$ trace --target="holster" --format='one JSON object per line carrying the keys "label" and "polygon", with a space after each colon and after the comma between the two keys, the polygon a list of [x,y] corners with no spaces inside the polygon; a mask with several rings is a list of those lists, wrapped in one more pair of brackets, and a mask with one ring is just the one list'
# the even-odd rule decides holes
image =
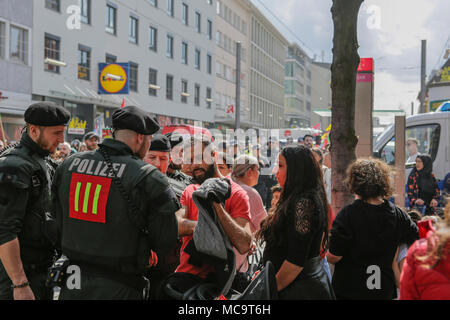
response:
{"label": "holster", "polygon": [[66,282],[67,276],[67,269],[70,264],[70,262],[69,258],[64,255],[62,255],[59,259],[55,261],[53,265],[49,268],[47,277],[46,282],[46,287],[48,287],[52,288],[56,286],[62,287],[61,286]]}

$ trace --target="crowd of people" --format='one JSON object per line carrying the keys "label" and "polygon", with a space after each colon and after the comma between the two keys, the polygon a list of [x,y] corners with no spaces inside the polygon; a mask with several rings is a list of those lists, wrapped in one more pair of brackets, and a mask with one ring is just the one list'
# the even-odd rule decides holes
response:
{"label": "crowd of people", "polygon": [[[442,219],[435,211],[439,197],[429,155],[417,155],[415,168],[409,177],[408,194],[413,210],[406,212],[389,201],[393,193],[391,168],[380,160],[360,158],[348,167],[346,185],[356,200],[335,214],[331,208],[331,168],[329,151],[314,145],[314,137],[308,135],[295,141],[289,138],[283,146],[274,136],[264,145],[241,144],[237,141],[217,144],[205,136],[183,137],[175,133],[162,135],[155,119],[136,107],[125,107],[113,113],[113,138],[102,141],[95,133],[87,133],[81,141],[64,142],[64,132],[69,116],[63,108],[49,102],[30,106],[25,115],[26,129],[20,143],[0,152],[0,299],[51,299],[49,288],[43,285],[55,253],[82,269],[81,285],[72,289],[62,283],[59,299],[141,299],[143,290],[147,293],[144,298],[159,299],[187,298],[200,283],[224,283],[221,272],[228,268],[231,255],[236,274],[230,292],[243,293],[255,275],[250,258],[263,247],[259,270],[270,261],[275,271],[277,299],[335,300],[340,299],[450,299],[450,203]],[[224,244],[209,238],[215,232],[224,238]],[[50,220],[57,221],[50,227],[41,227]],[[233,255],[225,250],[228,244],[232,247]],[[426,207],[422,211],[415,209],[416,204]],[[44,111],[52,116],[41,117]],[[215,249],[205,253],[205,247]]]}

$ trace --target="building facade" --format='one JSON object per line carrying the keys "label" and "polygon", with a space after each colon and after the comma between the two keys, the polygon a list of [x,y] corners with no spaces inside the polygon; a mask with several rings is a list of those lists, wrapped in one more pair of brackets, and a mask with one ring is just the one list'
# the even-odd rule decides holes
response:
{"label": "building facade", "polygon": [[311,109],[311,60],[299,45],[293,43],[288,48],[287,57],[285,67],[285,109],[284,111],[285,115],[286,127],[291,128],[306,128],[311,127],[312,120]]}
{"label": "building facade", "polygon": [[236,64],[237,42],[241,42],[241,67],[240,112],[241,128],[247,128],[252,127],[250,116],[249,93],[249,59],[248,55],[249,41],[249,13],[248,9],[245,5],[245,1],[237,0],[217,0],[216,5],[217,12],[216,31],[216,80],[215,117],[216,127],[220,129],[234,128],[236,115]]}
{"label": "building facade", "polygon": [[311,67],[311,86],[312,90],[311,95],[311,107],[312,111],[311,120],[313,126],[319,122],[323,131],[331,124],[331,109],[332,103],[331,80],[331,63],[312,62]]}
{"label": "building facade", "polygon": [[249,23],[250,29],[250,50],[249,54],[250,60],[250,116],[255,127],[258,128],[281,128],[285,126],[284,111],[285,69],[285,64],[288,41],[253,4],[247,2],[250,12]]}
{"label": "building facade", "polygon": [[0,0],[0,111],[1,121],[0,130],[0,139],[9,141],[19,141],[21,134],[21,130],[25,124],[23,118],[24,111],[31,103],[32,52],[31,42],[33,22],[33,7],[34,1],[30,0]]}
{"label": "building facade", "polygon": [[[214,121],[214,109],[215,23],[215,7],[213,1],[135,0],[43,0],[36,1],[33,13],[35,24],[33,30],[33,70],[32,91],[34,100],[51,100],[60,103],[71,111],[73,118],[69,129],[73,138],[98,127],[111,125],[111,112],[123,104],[135,105],[157,116],[161,125],[176,123],[192,124],[196,120],[205,122],[207,126]],[[99,63],[129,63],[128,83],[130,93],[113,95],[99,94]],[[110,75],[109,81],[114,81],[114,75]],[[77,20],[79,9],[81,22]]]}

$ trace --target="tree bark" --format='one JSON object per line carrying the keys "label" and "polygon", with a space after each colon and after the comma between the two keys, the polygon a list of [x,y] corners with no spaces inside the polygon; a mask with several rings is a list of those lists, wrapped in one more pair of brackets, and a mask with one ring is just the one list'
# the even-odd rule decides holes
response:
{"label": "tree bark", "polygon": [[344,180],[346,177],[346,169],[352,162],[356,160],[356,152],[357,138],[355,134],[355,96],[357,69],[360,59],[357,51],[359,47],[357,39],[357,27],[358,13],[363,0],[333,0],[333,4],[331,9],[334,26],[333,51],[333,62],[331,68],[332,110],[332,129],[330,134],[331,148],[332,180],[332,205],[333,209],[336,214],[345,206],[354,200],[354,196],[349,192],[344,184]]}

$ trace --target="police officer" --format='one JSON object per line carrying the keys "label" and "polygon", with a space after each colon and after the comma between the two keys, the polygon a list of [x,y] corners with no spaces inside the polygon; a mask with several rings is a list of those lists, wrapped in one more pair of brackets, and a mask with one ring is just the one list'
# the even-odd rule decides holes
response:
{"label": "police officer", "polygon": [[178,199],[180,199],[182,194],[186,187],[193,183],[192,178],[185,174],[181,172],[184,156],[183,139],[182,135],[169,133],[166,135],[170,142],[171,147],[170,160],[169,166],[167,170],[167,176],[172,187],[177,195]]}
{"label": "police officer", "polygon": [[52,290],[45,287],[45,280],[48,268],[52,263],[54,256],[54,246],[56,238],[54,221],[50,212],[51,208],[50,189],[54,168],[48,156],[56,151],[58,144],[64,141],[65,127],[70,119],[70,113],[62,107],[50,102],[40,102],[29,107],[24,114],[26,129],[19,143],[3,152],[0,157],[0,299],[52,299]]}
{"label": "police officer", "polygon": [[58,227],[61,231],[61,242],[63,254],[68,257],[74,271],[61,288],[60,299],[142,299],[147,284],[142,276],[146,270],[154,261],[152,251],[160,257],[168,253],[175,245],[179,233],[175,213],[180,206],[165,177],[154,167],[142,161],[149,148],[152,135],[160,129],[158,123],[148,114],[133,106],[128,106],[114,112],[112,118],[114,139],[105,139],[98,150],[75,154],[64,162],[56,171],[53,187],[55,195],[55,209]]}

